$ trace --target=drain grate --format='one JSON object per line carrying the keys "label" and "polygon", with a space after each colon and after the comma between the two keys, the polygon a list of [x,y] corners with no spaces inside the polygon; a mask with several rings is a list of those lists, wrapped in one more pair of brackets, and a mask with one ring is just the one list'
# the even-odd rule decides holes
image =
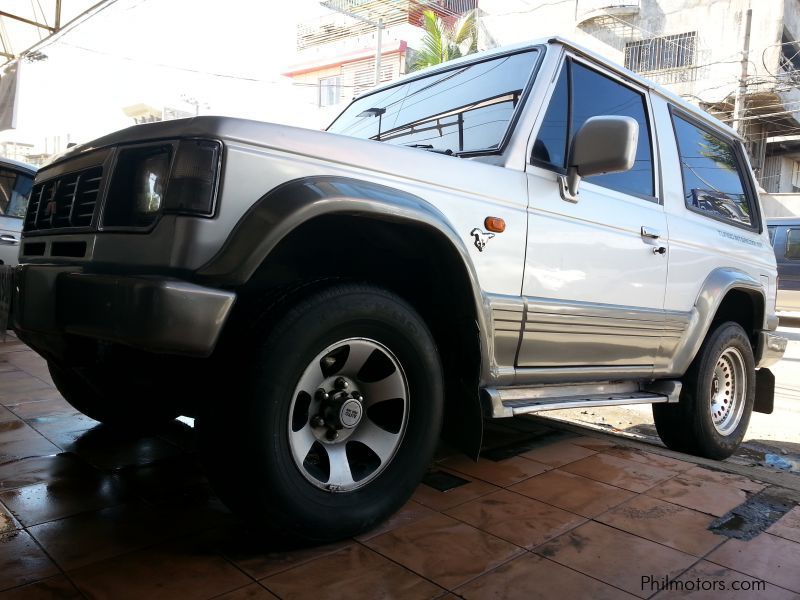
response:
{"label": "drain grate", "polygon": [[795,506],[794,502],[784,497],[776,490],[768,488],[751,497],[747,501],[715,520],[709,525],[708,529],[717,534],[745,541],[752,539],[767,529]]}

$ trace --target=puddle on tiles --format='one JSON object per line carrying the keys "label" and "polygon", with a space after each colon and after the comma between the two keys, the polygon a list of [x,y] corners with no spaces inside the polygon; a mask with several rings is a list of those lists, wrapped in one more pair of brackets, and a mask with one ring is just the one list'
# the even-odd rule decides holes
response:
{"label": "puddle on tiles", "polygon": [[708,528],[712,532],[729,537],[746,541],[755,537],[764,531],[777,521],[793,508],[796,504],[780,491],[774,488],[768,488],[751,497],[745,502],[712,522]]}

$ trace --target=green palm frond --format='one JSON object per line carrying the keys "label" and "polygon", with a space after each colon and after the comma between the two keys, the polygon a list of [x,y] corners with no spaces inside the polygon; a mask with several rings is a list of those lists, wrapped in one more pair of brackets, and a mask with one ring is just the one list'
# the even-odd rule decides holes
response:
{"label": "green palm frond", "polygon": [[477,38],[476,15],[474,10],[465,14],[455,23],[451,26],[448,25],[432,11],[428,10],[423,12],[423,27],[425,31],[425,35],[422,41],[422,48],[418,51],[411,69],[416,70],[443,63],[448,61],[477,51]]}

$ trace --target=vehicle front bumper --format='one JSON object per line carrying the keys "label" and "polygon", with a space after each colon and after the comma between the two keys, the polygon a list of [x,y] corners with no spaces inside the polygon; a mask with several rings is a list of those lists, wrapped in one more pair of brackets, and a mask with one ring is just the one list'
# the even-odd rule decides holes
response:
{"label": "vehicle front bumper", "polygon": [[233,292],[200,286],[179,279],[157,276],[133,276],[84,273],[76,266],[22,265],[17,267],[14,296],[12,300],[11,323],[22,339],[33,336],[73,334],[117,343],[152,352],[197,356],[211,355],[236,298]]}
{"label": "vehicle front bumper", "polygon": [[787,346],[788,340],[772,331],[760,330],[758,334],[755,357],[755,362],[756,368],[764,368],[772,365],[782,359]]}

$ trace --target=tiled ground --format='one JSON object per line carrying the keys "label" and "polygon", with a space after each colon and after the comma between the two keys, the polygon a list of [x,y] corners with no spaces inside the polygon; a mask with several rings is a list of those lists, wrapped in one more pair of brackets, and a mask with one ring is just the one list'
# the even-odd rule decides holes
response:
{"label": "tiled ground", "polygon": [[[193,430],[180,422],[157,436],[135,439],[104,428],[75,412],[53,388],[42,360],[14,339],[0,345],[0,588],[3,598],[91,597],[96,598],[424,598],[445,597],[484,598],[800,598],[800,507],[795,507],[768,530],[746,543],[707,531],[709,523],[763,489],[764,484],[604,439],[545,428],[539,421],[520,419],[494,425],[487,435],[487,453],[478,463],[442,452],[427,481],[401,511],[373,532],[331,546],[286,552],[253,535],[224,508],[209,489],[193,449]],[[717,592],[659,592],[656,585],[641,585],[645,577],[657,583],[665,578],[716,587]],[[721,592],[720,587],[759,579],[767,581],[765,591]],[[447,481],[462,484],[443,493],[433,486]]]}

